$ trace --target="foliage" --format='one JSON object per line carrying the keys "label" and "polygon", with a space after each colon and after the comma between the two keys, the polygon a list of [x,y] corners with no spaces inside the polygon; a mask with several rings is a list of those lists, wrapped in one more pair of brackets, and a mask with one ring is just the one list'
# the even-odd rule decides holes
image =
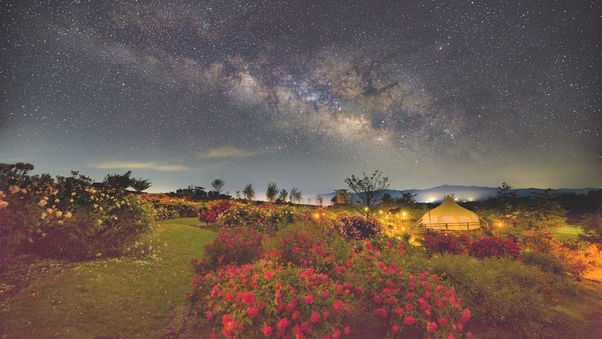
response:
{"label": "foliage", "polygon": [[156,221],[187,217],[197,217],[199,210],[197,206],[193,203],[184,199],[165,196],[145,195],[141,195],[140,198],[148,201],[152,204],[155,211],[154,220]]}
{"label": "foliage", "polygon": [[132,171],[130,170],[125,173],[121,175],[119,174],[106,175],[104,179],[104,183],[111,189],[124,191],[131,186],[132,179],[131,177]]}
{"label": "foliage", "polygon": [[254,199],[255,195],[255,191],[251,183],[248,183],[243,189],[243,194],[247,200],[249,202],[250,202]]}
{"label": "foliage", "polygon": [[584,219],[582,223],[583,230],[583,234],[578,237],[584,240],[593,243],[597,245],[599,249],[602,249],[602,209],[600,209],[595,213],[587,214]]}
{"label": "foliage", "polygon": [[424,236],[422,243],[429,255],[438,254],[445,254],[458,255],[467,254],[470,243],[470,238],[465,232],[457,236],[455,233],[439,232],[428,230]]}
{"label": "foliage", "polygon": [[212,243],[208,244],[204,246],[204,258],[200,261],[193,259],[191,262],[197,274],[205,274],[221,266],[232,265],[244,265],[255,261],[260,258],[263,251],[261,245],[262,235],[253,229],[243,227],[239,228],[221,229]]}
{"label": "foliage", "polygon": [[302,192],[298,189],[299,188],[293,187],[289,195],[290,199],[290,202],[293,203],[295,202],[300,203],[302,199]]}
{"label": "foliage", "polygon": [[286,201],[288,197],[288,191],[285,189],[281,189],[279,193],[277,200],[276,198],[276,203],[282,203],[286,202]]}
{"label": "foliage", "polygon": [[151,182],[147,179],[137,179],[133,178],[130,183],[130,185],[135,191],[139,193],[151,187]]}
{"label": "foliage", "polygon": [[0,194],[6,202],[4,208],[0,209],[0,229],[5,255],[12,255],[19,252],[25,251],[46,256],[76,260],[90,259],[100,256],[118,256],[123,254],[128,246],[151,228],[154,212],[151,205],[138,197],[125,194],[123,191],[111,191],[88,189],[91,179],[73,171],[71,177],[57,177],[56,184],[49,175],[37,176],[30,176],[26,173],[34,167],[32,165],[18,164],[16,165],[2,165],[0,175]]}
{"label": "foliage", "polygon": [[382,231],[382,226],[380,222],[374,219],[368,219],[364,217],[355,215],[354,216],[343,213],[337,215],[335,219],[328,218],[324,218],[320,221],[326,234],[337,234],[342,236],[347,239],[353,239],[358,240],[371,238],[380,235]]}
{"label": "foliage", "polygon": [[271,203],[273,203],[275,200],[276,196],[278,193],[278,189],[276,183],[272,182],[271,181],[268,185],[266,193],[266,199]]}
{"label": "foliage", "polygon": [[469,255],[479,258],[492,257],[496,258],[509,257],[513,259],[517,259],[521,253],[521,249],[512,239],[504,239],[500,237],[483,237],[470,243],[468,250]]}
{"label": "foliage", "polygon": [[371,176],[367,176],[365,172],[363,173],[363,177],[357,177],[352,174],[350,178],[346,178],[345,182],[348,186],[351,192],[353,192],[352,196],[357,208],[362,208],[367,207],[366,215],[379,201],[383,193],[390,185],[389,178],[381,174],[383,173],[377,170]]}
{"label": "foliage", "polygon": [[517,227],[525,230],[546,231],[559,227],[564,224],[567,212],[562,208],[558,202],[553,200],[549,189],[542,192],[531,197],[526,204],[520,207],[515,213],[515,220]]}
{"label": "foliage", "polygon": [[211,204],[209,208],[202,208],[198,215],[198,220],[207,224],[215,222],[220,214],[226,211],[231,207],[232,203],[228,200],[221,200],[216,203]]}
{"label": "foliage", "polygon": [[[365,243],[338,264],[334,274],[328,274],[311,267],[297,267],[293,265],[280,265],[277,260],[278,252],[272,255],[273,259],[267,258],[245,266],[231,266],[219,267],[216,271],[195,277],[192,282],[193,290],[188,295],[192,314],[200,321],[199,329],[202,336],[231,338],[254,337],[318,337],[337,338],[344,334],[359,333],[369,326],[370,335],[381,337],[399,335],[417,338],[442,338],[461,337],[463,328],[470,319],[470,311],[462,307],[454,289],[449,287],[437,277],[424,271],[419,274],[408,274],[394,264],[382,262],[380,251],[374,249],[371,243]],[[399,253],[396,247],[390,246],[386,250],[388,254]],[[290,253],[302,253],[302,248]],[[296,244],[306,246],[302,240]],[[371,321],[366,321],[366,314]]]}
{"label": "foliage", "polygon": [[215,222],[221,227],[250,227],[255,229],[262,233],[275,233],[283,224],[287,224],[296,221],[306,221],[311,219],[311,213],[307,210],[300,210],[290,207],[286,207],[280,208],[273,205],[265,204],[258,205],[238,203],[232,203],[232,207],[219,215]]}
{"label": "foliage", "polygon": [[223,190],[224,184],[225,186],[225,181],[221,179],[216,179],[211,182],[211,186],[212,185],[214,191],[218,197],[220,196]]}
{"label": "foliage", "polygon": [[[574,295],[574,288],[562,279],[533,267],[525,266],[521,262],[504,258],[500,259],[494,258],[478,259],[460,256],[435,256],[428,260],[415,260],[409,265],[415,269],[427,269],[431,272],[440,276],[449,284],[455,286],[464,306],[471,309],[473,322],[483,328],[498,329],[498,333],[518,333],[523,338],[539,338],[543,329],[550,325],[549,320],[562,295]],[[469,324],[468,329],[473,327]]]}

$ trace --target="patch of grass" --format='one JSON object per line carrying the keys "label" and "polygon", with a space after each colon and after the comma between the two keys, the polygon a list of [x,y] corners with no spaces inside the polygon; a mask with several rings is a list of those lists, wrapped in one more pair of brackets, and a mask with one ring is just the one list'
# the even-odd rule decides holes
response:
{"label": "patch of grass", "polygon": [[577,240],[580,233],[582,233],[582,229],[580,226],[576,225],[565,225],[551,232],[552,235],[560,240],[560,241],[565,242]]}
{"label": "patch of grass", "polygon": [[184,218],[159,222],[160,227],[132,251],[151,253],[140,259],[122,259],[100,260],[84,263],[33,285],[0,305],[0,338],[91,338],[98,337],[121,338],[159,338],[171,320],[173,311],[185,303],[183,295],[190,288],[190,258],[201,258],[204,244],[211,242],[215,236],[214,232],[189,226],[196,223],[195,218]]}

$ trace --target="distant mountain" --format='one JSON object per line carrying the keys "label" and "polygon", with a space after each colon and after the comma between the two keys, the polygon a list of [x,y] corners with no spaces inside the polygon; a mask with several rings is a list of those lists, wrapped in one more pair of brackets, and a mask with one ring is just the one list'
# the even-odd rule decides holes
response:
{"label": "distant mountain", "polygon": [[[498,189],[497,187],[464,186],[458,185],[443,185],[427,189],[392,190],[390,189],[383,192],[389,194],[394,198],[401,197],[403,193],[408,192],[416,194],[415,198],[417,202],[442,202],[444,197],[452,194],[460,201],[482,201],[490,197],[496,196]],[[595,190],[599,188],[591,188],[573,189],[561,188],[552,190],[552,194],[573,193],[578,194],[582,193],[585,194],[591,190]],[[530,196],[544,191],[544,189],[536,188],[521,188],[519,189],[514,189],[520,197]],[[331,200],[336,194],[333,192],[320,195],[323,199],[324,205],[329,205]]]}

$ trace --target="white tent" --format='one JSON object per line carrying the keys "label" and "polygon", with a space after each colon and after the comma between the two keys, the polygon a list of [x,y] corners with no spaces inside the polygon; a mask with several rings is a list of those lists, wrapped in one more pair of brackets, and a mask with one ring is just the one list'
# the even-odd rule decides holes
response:
{"label": "white tent", "polygon": [[442,204],[424,214],[418,222],[419,227],[431,228],[437,230],[464,230],[466,231],[480,228],[480,219],[478,215],[471,211],[457,204],[451,196],[446,196]]}

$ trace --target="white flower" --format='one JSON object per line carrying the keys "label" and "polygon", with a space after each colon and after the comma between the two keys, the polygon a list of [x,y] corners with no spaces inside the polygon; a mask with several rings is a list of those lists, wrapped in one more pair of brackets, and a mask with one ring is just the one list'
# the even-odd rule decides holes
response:
{"label": "white flower", "polygon": [[102,220],[98,219],[97,222],[98,225],[101,225],[102,224]]}
{"label": "white flower", "polygon": [[98,208],[98,204],[94,204],[93,206],[95,209]]}
{"label": "white flower", "polygon": [[72,203],[75,201],[72,199],[70,199],[69,202]]}
{"label": "white flower", "polygon": [[71,218],[72,217],[72,213],[71,212],[67,212],[65,215],[65,218]]}
{"label": "white flower", "polygon": [[44,211],[41,215],[41,219],[45,219],[47,215]]}
{"label": "white flower", "polygon": [[58,203],[61,201],[58,199],[59,198],[55,199],[55,201],[53,202]]}
{"label": "white flower", "polygon": [[71,196],[75,196],[76,194],[76,192],[72,192],[71,195]]}
{"label": "white flower", "polygon": [[59,225],[63,225],[65,223],[61,220],[59,220],[58,223]]}

